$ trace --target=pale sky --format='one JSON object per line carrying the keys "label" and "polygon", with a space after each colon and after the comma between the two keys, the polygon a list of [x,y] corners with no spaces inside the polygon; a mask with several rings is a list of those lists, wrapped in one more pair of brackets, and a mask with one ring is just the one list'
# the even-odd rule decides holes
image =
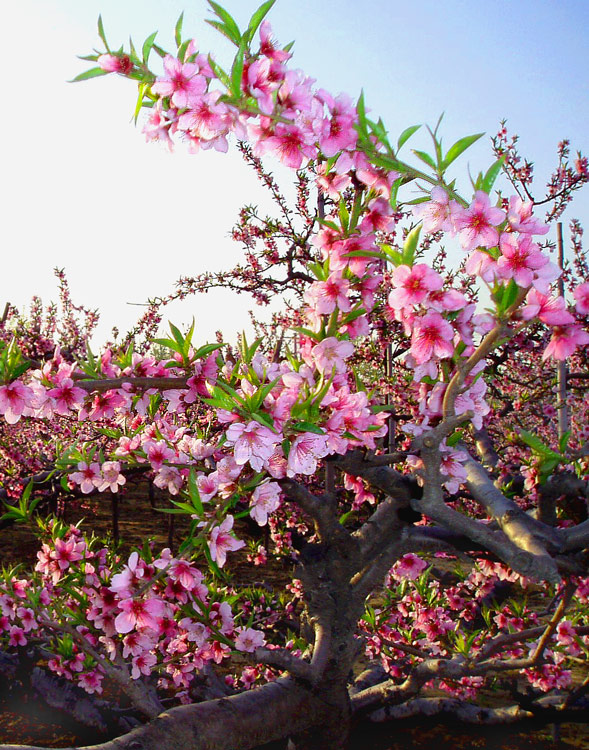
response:
{"label": "pale sky", "polygon": [[[35,293],[47,301],[58,298],[52,267],[65,267],[74,301],[100,309],[102,322],[97,341],[104,340],[115,323],[124,332],[143,310],[131,305],[171,291],[178,277],[230,266],[240,255],[240,248],[226,237],[243,203],[260,202],[256,181],[235,153],[188,155],[180,145],[173,156],[157,145],[149,144],[131,122],[136,93],[134,83],[110,76],[83,83],[66,83],[90,64],[75,59],[100,45],[95,27],[101,12],[109,41],[115,49],[131,35],[138,49],[147,35],[159,28],[158,43],[172,51],[172,32],[179,13],[185,8],[184,34],[196,37],[203,51],[213,50],[220,62],[228,60],[229,46],[202,21],[209,15],[204,0],[23,0],[3,4],[0,10],[0,58],[5,74],[0,143],[4,191],[0,229],[3,263],[0,308],[7,300],[22,308]],[[521,151],[536,162],[538,177],[549,176],[558,140],[569,137],[572,147],[589,153],[589,56],[586,43],[589,3],[583,0],[374,0],[368,4],[347,0],[278,0],[269,17],[280,43],[296,40],[293,63],[334,94],[345,91],[356,99],[362,87],[373,115],[381,115],[394,138],[408,125],[435,122],[442,111],[446,112],[442,132],[448,146],[460,136],[477,132],[494,133],[502,116],[520,137]],[[230,337],[243,328],[251,301],[225,292],[192,298],[166,311],[175,323],[183,326],[195,315],[199,342],[210,339],[219,327]],[[468,160],[473,173],[490,166],[492,156],[487,137],[472,149],[458,174],[464,179]],[[244,26],[258,0],[225,0],[225,5]],[[562,220],[575,216],[589,224],[589,187]],[[414,147],[427,147],[427,141],[416,138]]]}

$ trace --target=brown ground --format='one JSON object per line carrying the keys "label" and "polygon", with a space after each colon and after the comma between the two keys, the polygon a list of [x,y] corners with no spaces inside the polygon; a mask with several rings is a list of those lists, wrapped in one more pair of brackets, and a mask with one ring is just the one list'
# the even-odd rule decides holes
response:
{"label": "brown ground", "polygon": [[[564,725],[560,728],[548,727],[542,730],[519,732],[509,728],[474,729],[455,725],[432,724],[426,719],[415,723],[382,727],[363,724],[354,734],[352,750],[467,750],[474,748],[485,750],[555,750],[559,748],[589,748],[589,725]],[[36,744],[55,748],[97,743],[108,738],[77,724],[68,716],[46,706],[25,691],[11,691],[12,697],[8,696],[4,679],[0,674],[0,743]],[[147,535],[154,537],[160,547],[168,545],[168,515],[155,512],[150,505],[146,490],[142,488],[132,490],[120,503],[120,534],[125,546],[142,545]],[[0,565],[11,565],[20,562],[34,562],[38,545],[33,533],[23,526],[13,526],[0,530]],[[87,520],[82,526],[87,530],[93,530],[100,536],[112,529],[111,504],[104,495],[92,503],[94,512],[82,511],[74,502],[66,508],[65,520],[75,522],[85,513]],[[239,580],[245,583],[263,578],[277,589],[285,583],[285,567],[254,568],[246,563],[244,557],[234,568]],[[176,516],[174,539],[177,546],[186,522]],[[283,750],[284,744],[274,743],[263,750]]]}

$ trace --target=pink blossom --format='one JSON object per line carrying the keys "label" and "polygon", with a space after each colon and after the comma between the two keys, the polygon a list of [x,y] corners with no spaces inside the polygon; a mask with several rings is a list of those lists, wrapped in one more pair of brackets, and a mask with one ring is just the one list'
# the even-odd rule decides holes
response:
{"label": "pink blossom", "polygon": [[500,277],[506,279],[513,279],[518,286],[525,288],[531,285],[536,271],[544,266],[549,262],[547,257],[542,253],[537,245],[526,235],[519,237],[512,233],[502,233],[500,240],[500,245],[502,254],[497,261],[497,269]]}
{"label": "pink blossom", "polygon": [[265,148],[275,154],[283,164],[294,169],[300,169],[304,162],[316,155],[316,150],[313,144],[312,137],[295,125],[288,125],[280,123],[276,126],[274,135],[266,139],[265,144]]}
{"label": "pink blossom", "polygon": [[469,208],[457,210],[453,217],[462,247],[469,252],[478,247],[493,247],[498,244],[499,236],[496,226],[501,224],[505,219],[505,215],[501,209],[491,206],[489,196],[482,191],[477,191],[474,199]]}
{"label": "pink blossom", "polygon": [[451,202],[447,192],[442,187],[434,187],[431,192],[431,201],[420,204],[413,209],[414,216],[422,219],[422,224],[424,233],[432,233],[440,231],[453,231],[453,226],[451,208],[456,205],[454,201]]}
{"label": "pink blossom", "polygon": [[553,330],[552,337],[542,356],[543,360],[552,357],[558,360],[564,360],[574,352],[577,347],[589,345],[589,334],[584,331],[580,326],[575,324],[568,326],[556,326]]}
{"label": "pink blossom", "polygon": [[86,547],[85,542],[76,542],[75,537],[71,537],[66,541],[56,537],[54,543],[54,549],[51,553],[51,558],[57,562],[62,571],[68,568],[71,562],[77,561],[83,558],[83,553]]}
{"label": "pink blossom", "polygon": [[491,257],[488,253],[481,251],[474,251],[468,258],[465,265],[466,272],[472,275],[479,275],[486,283],[491,283],[495,280],[497,273],[497,261]]}
{"label": "pink blossom", "polygon": [[165,465],[163,465],[157,473],[153,481],[155,485],[161,489],[165,489],[173,495],[177,495],[182,487],[184,481],[180,472],[176,467]]}
{"label": "pink blossom", "polygon": [[579,314],[584,315],[589,315],[589,282],[586,282],[576,287],[573,292],[573,295],[576,301],[576,309]]}
{"label": "pink blossom", "polygon": [[402,265],[396,268],[392,275],[392,282],[395,288],[389,293],[388,304],[395,309],[421,304],[425,299],[429,292],[439,290],[443,284],[443,278],[425,263],[412,266]]}
{"label": "pink blossom", "polygon": [[94,693],[101,694],[103,689],[101,683],[104,678],[103,674],[97,670],[94,670],[90,672],[81,674],[78,677],[78,683],[87,693],[92,694]]}
{"label": "pink blossom", "polygon": [[244,540],[238,540],[229,533],[232,529],[234,520],[232,515],[228,515],[219,526],[213,527],[208,544],[212,560],[217,563],[218,567],[223,567],[226,561],[226,556],[228,551],[235,551],[245,546]]}
{"label": "pink blossom", "polygon": [[100,465],[96,462],[94,462],[89,465],[85,462],[79,462],[77,466],[79,472],[70,473],[70,480],[79,485],[82,493],[85,494],[89,494],[103,482],[100,467]]}
{"label": "pink blossom", "polygon": [[151,674],[152,667],[157,663],[157,656],[150,652],[145,652],[133,657],[131,673],[132,679],[139,679],[142,674],[148,676]]}
{"label": "pink blossom", "polygon": [[113,575],[110,588],[103,592],[104,599],[104,603],[98,602],[98,605],[102,607],[106,605],[109,608],[114,608],[115,603],[108,593],[108,591],[113,592],[122,597],[130,597],[133,588],[141,583],[146,573],[146,567],[144,561],[140,559],[138,554],[135,550],[129,557],[128,564],[124,566],[123,572]]}
{"label": "pink blossom", "polygon": [[526,296],[526,304],[521,311],[521,315],[524,320],[530,320],[533,318],[537,318],[548,325],[556,325],[560,326],[572,324],[574,320],[573,316],[567,311],[565,300],[561,297],[549,297],[540,293],[535,289],[531,289]]}
{"label": "pink blossom", "polygon": [[174,459],[176,454],[166,443],[163,439],[158,441],[146,441],[143,446],[153,470],[157,471],[161,468],[164,462]]}
{"label": "pink blossom", "polygon": [[120,463],[117,461],[106,461],[102,466],[102,481],[98,488],[101,493],[109,489],[113,493],[119,492],[119,487],[126,483],[126,479],[120,472]]}
{"label": "pink blossom", "polygon": [[35,614],[32,608],[18,607],[16,613],[22,623],[23,629],[25,633],[38,628],[38,624],[35,618]]}
{"label": "pink blossom", "polygon": [[74,387],[72,378],[64,378],[58,387],[49,390],[47,393],[55,402],[53,407],[56,413],[66,416],[70,413],[70,410],[79,407],[83,402],[86,396],[86,392],[80,388]]}
{"label": "pink blossom", "polygon": [[348,312],[351,308],[351,304],[348,297],[349,291],[349,282],[341,276],[341,272],[336,271],[330,275],[326,281],[322,281],[316,282],[307,288],[304,294],[304,299],[318,314],[322,315],[331,314],[337,306],[341,312]]}
{"label": "pink blossom", "polygon": [[267,525],[268,515],[276,510],[280,504],[280,486],[274,482],[269,482],[257,486],[253,492],[250,504],[250,516],[261,526]]}
{"label": "pink blossom", "polygon": [[207,86],[206,78],[199,74],[199,65],[195,63],[184,63],[170,55],[166,55],[163,63],[166,75],[158,78],[151,88],[153,92],[164,97],[171,97],[172,104],[179,109],[189,106],[191,97],[197,97],[205,93]]}
{"label": "pink blossom", "polygon": [[156,598],[142,599],[137,599],[129,598],[120,601],[118,606],[122,610],[115,619],[114,623],[116,632],[123,634],[128,633],[135,628],[149,628],[158,632],[158,622],[157,618],[161,617],[165,611],[165,607],[164,602]]}
{"label": "pink blossom", "polygon": [[252,653],[258,648],[263,647],[265,640],[263,633],[252,628],[239,628],[237,636],[235,640],[235,648],[240,651]]}
{"label": "pink blossom", "polygon": [[279,441],[279,437],[268,428],[252,420],[246,426],[242,423],[232,423],[226,431],[227,445],[234,445],[234,457],[236,464],[241,466],[248,462],[255,471],[261,471],[264,463],[273,454],[275,445]]}
{"label": "pink blossom", "polygon": [[26,408],[32,405],[32,401],[34,394],[32,390],[18,381],[15,381],[7,385],[0,386],[0,414],[4,415],[5,419],[8,424],[14,424],[18,422]]}
{"label": "pink blossom", "polygon": [[412,580],[416,580],[428,566],[427,562],[426,562],[413,553],[407,553],[401,557],[399,561],[395,565],[393,569],[396,577]]}
{"label": "pink blossom", "polygon": [[336,373],[342,373],[346,371],[345,360],[353,354],[354,350],[354,346],[352,342],[348,341],[341,341],[334,337],[329,337],[324,339],[315,346],[312,351],[312,357],[319,371],[323,374],[330,374],[335,370]]}
{"label": "pink blossom", "polygon": [[128,55],[122,54],[118,55],[106,54],[101,54],[97,60],[98,66],[107,72],[114,72],[126,75],[133,69],[133,65]]}
{"label": "pink blossom", "polygon": [[434,356],[441,358],[452,357],[454,350],[452,340],[454,333],[452,327],[439,313],[430,312],[422,317],[417,319],[413,331],[411,348],[410,350],[417,364],[422,364]]}
{"label": "pink blossom", "polygon": [[25,636],[25,631],[21,628],[15,625],[14,625],[9,628],[9,645],[14,646],[23,646],[27,644],[27,639]]}
{"label": "pink blossom", "polygon": [[327,436],[307,432],[298,436],[292,443],[288,457],[287,464],[287,476],[292,477],[298,474],[311,475],[315,473],[319,459],[325,457],[329,451]]}
{"label": "pink blossom", "polygon": [[545,234],[549,231],[549,227],[533,216],[533,205],[531,201],[525,202],[518,196],[511,196],[507,216],[508,223],[514,231],[518,231],[522,234]]}

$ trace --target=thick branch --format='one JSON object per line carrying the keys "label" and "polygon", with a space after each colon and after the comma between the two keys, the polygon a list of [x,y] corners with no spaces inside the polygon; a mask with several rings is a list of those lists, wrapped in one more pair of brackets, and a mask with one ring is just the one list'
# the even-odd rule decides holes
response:
{"label": "thick branch", "polygon": [[518,547],[502,533],[498,533],[479,521],[474,520],[452,509],[445,504],[442,489],[442,479],[440,471],[440,455],[437,442],[428,435],[424,437],[421,457],[424,464],[424,490],[422,499],[413,503],[413,507],[452,531],[467,536],[496,555],[520,574],[535,580],[548,580],[554,582],[561,581],[555,562],[548,555],[536,555]]}
{"label": "thick branch", "polygon": [[496,520],[503,531],[516,546],[538,556],[549,556],[542,542],[547,543],[556,551],[562,551],[562,540],[557,530],[538,521],[524,512],[515,502],[505,497],[495,485],[481,464],[474,460],[468,453],[465,446],[460,446],[467,457],[464,463],[467,473],[467,479],[466,484],[474,499],[482,505],[490,516]]}
{"label": "thick branch", "polygon": [[[126,735],[98,745],[72,748],[68,750],[178,750],[183,747],[192,750],[246,750],[320,724],[324,718],[325,708],[309,691],[299,686],[290,678],[281,678],[260,688],[217,700],[177,707],[163,713],[149,723],[135,729]],[[0,750],[23,750],[23,745],[0,745]],[[35,746],[27,750],[47,750],[46,748]]]}

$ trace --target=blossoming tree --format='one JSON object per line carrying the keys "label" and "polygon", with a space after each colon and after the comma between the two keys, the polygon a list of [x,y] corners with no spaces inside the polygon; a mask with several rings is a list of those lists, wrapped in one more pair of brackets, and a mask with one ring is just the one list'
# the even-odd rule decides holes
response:
{"label": "blossoming tree", "polygon": [[[38,518],[43,542],[33,574],[5,570],[0,588],[0,630],[8,648],[41,643],[51,671],[95,696],[107,680],[125,693],[131,716],[148,721],[100,748],[245,748],[291,736],[299,747],[345,747],[354,718],[392,719],[417,713],[453,712],[465,720],[500,721],[542,715],[547,722],[577,718],[589,684],[573,680],[572,662],[586,664],[589,647],[588,520],[563,510],[562,497],[587,498],[586,397],[571,389],[568,403],[551,400],[551,390],[532,400],[520,376],[534,364],[552,384],[551,361],[570,359],[586,374],[589,282],[570,275],[569,303],[552,289],[561,272],[538,241],[549,229],[534,213],[531,193],[506,198],[493,189],[503,168],[517,182],[513,145],[496,140],[497,160],[473,181],[473,197],[464,198],[449,175],[452,165],[479,136],[466,136],[445,151],[436,129],[431,131],[433,154],[414,150],[419,166],[408,164],[399,154],[418,127],[410,127],[392,144],[382,122],[369,119],[363,100],[331,95],[289,64],[291,52],[274,42],[266,16],[275,0],[268,0],[242,32],[229,13],[211,0],[215,25],[238,49],[227,71],[176,26],[176,52],[163,51],[152,34],[138,51],[111,50],[99,20],[99,34],[105,49],[86,58],[98,64],[78,80],[116,72],[139,83],[136,117],[145,108],[147,140],[225,152],[233,136],[284,212],[281,221],[259,223],[253,209],[244,212],[235,235],[246,245],[250,270],[202,281],[246,287],[262,300],[285,289],[292,295],[280,335],[231,347],[193,343],[194,329],[154,340],[154,351],[112,347],[75,359],[57,347],[35,361],[23,351],[25,332],[3,341],[0,357],[0,411],[9,425],[79,422],[85,428],[60,448],[52,470],[67,490],[117,494],[133,472],[146,473],[172,497],[169,511],[189,518],[189,534],[177,553],[148,545],[125,556],[53,518]],[[219,583],[228,559],[245,545],[235,521],[245,517],[270,528],[274,544],[298,563],[290,602],[244,601]],[[289,210],[259,158],[272,155],[297,173],[298,205]],[[569,430],[555,437],[550,423],[527,409],[501,410],[518,400],[574,412]],[[515,702],[507,708],[481,709],[475,699],[500,679],[510,679]],[[589,178],[582,156],[552,190],[558,202]],[[37,503],[31,481],[4,520],[31,520]],[[461,252],[458,270],[444,270],[439,242],[446,236]],[[214,675],[233,653],[249,661],[241,674]],[[195,703],[195,686],[204,675],[211,698]],[[285,639],[278,622],[285,614],[293,629]],[[259,546],[250,556],[261,563],[269,551]],[[448,698],[431,697],[429,687],[444,689]],[[153,73],[149,61],[158,55],[163,67]]]}

